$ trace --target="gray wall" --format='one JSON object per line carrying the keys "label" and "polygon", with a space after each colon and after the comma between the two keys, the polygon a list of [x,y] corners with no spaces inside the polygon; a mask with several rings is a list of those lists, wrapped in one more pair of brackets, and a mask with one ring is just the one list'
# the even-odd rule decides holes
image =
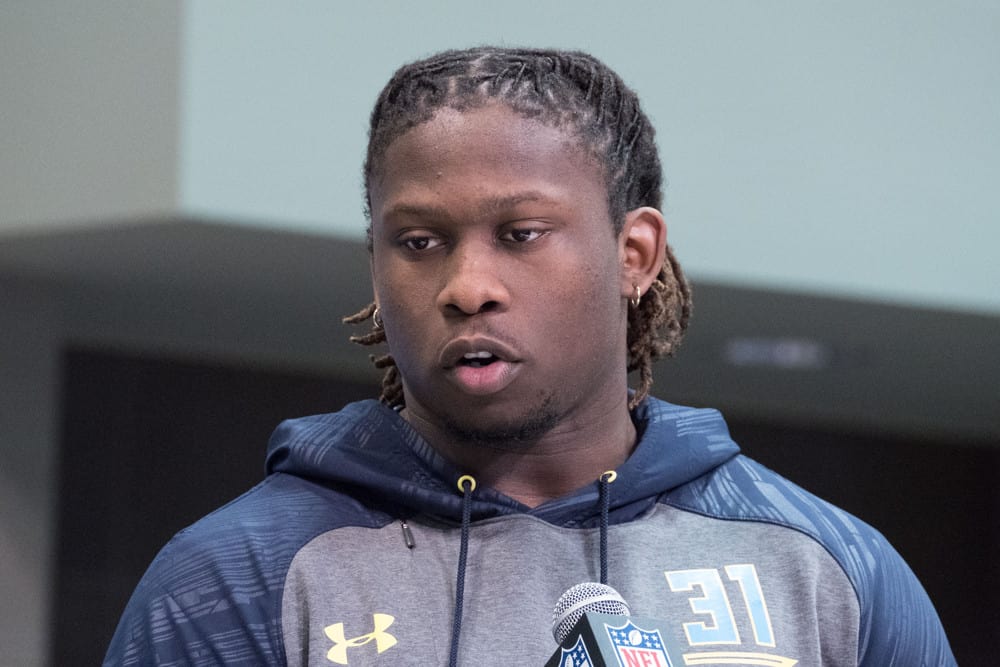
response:
{"label": "gray wall", "polygon": [[11,665],[37,665],[51,638],[46,634],[51,588],[51,556],[55,537],[52,529],[55,504],[55,467],[57,458],[59,322],[58,294],[44,285],[0,279],[0,330],[3,334],[0,350],[0,465],[0,646],[4,646],[0,662]]}

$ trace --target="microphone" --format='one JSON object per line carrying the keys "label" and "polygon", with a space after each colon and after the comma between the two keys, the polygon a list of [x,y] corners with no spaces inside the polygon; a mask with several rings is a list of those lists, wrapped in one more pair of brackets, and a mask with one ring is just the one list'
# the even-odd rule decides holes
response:
{"label": "microphone", "polygon": [[627,603],[615,589],[607,585],[593,582],[585,582],[571,587],[560,598],[553,611],[553,635],[559,646],[544,667],[678,667],[684,664],[679,648],[673,643],[667,624],[655,619],[632,617]]}
{"label": "microphone", "polygon": [[616,616],[630,617],[630,608],[618,592],[610,586],[593,582],[584,582],[571,587],[560,597],[553,611],[552,632],[557,643],[561,644],[569,637],[578,621],[588,612],[593,612]]}

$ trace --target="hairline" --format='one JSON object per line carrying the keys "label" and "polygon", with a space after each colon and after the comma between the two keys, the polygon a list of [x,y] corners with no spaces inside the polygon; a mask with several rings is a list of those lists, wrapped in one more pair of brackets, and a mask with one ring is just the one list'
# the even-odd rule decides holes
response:
{"label": "hairline", "polygon": [[616,236],[621,232],[628,207],[623,201],[619,211],[614,210],[613,179],[608,157],[597,141],[589,140],[586,131],[586,124],[571,119],[565,122],[553,121],[519,108],[514,103],[501,97],[482,94],[469,99],[456,97],[450,97],[420,117],[418,121],[406,124],[402,130],[390,135],[390,140],[384,143],[381,150],[373,155],[374,160],[366,159],[364,166],[364,214],[367,221],[366,236],[369,255],[373,250],[373,238],[372,192],[384,172],[383,167],[385,158],[393,144],[413,130],[435,119],[441,111],[450,110],[462,113],[492,106],[503,106],[521,117],[564,133],[600,172],[604,185],[608,216],[611,227]]}

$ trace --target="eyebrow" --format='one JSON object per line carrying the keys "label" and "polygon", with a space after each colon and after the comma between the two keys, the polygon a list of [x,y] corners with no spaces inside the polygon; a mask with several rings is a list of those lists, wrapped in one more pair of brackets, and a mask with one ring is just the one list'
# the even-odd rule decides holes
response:
{"label": "eyebrow", "polygon": [[549,199],[540,192],[534,191],[526,191],[502,197],[492,197],[481,202],[480,210],[487,211],[501,210],[512,208],[524,202],[530,202],[545,201]]}
{"label": "eyebrow", "polygon": [[[480,214],[509,209],[526,202],[548,201],[549,197],[538,191],[525,191],[509,195],[486,198],[477,203]],[[431,204],[408,203],[403,202],[393,206],[383,215],[387,216],[404,215],[426,218],[450,218],[449,212],[444,208]]]}

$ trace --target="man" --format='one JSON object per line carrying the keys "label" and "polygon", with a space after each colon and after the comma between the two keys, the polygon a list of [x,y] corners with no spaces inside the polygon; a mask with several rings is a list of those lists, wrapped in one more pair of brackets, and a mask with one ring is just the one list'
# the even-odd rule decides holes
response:
{"label": "man", "polygon": [[[717,412],[672,406],[649,396],[652,362],[678,346],[690,313],[690,292],[667,242],[661,205],[661,173],[652,129],[634,93],[600,61],[576,52],[483,48],[439,54],[401,68],[382,92],[372,114],[365,175],[374,302],[348,321],[373,325],[357,342],[389,347],[375,364],[386,369],[381,400],[353,404],[337,413],[283,423],[270,441],[267,479],[239,499],[181,533],[161,552],[133,596],[108,653],[110,664],[542,664],[555,648],[548,628],[552,606],[562,592],[579,581],[607,580],[643,615],[665,619],[688,664],[805,665],[946,665],[955,663],[933,607],[907,566],[876,531],[742,456]],[[640,385],[630,392],[627,371],[637,370]]]}

